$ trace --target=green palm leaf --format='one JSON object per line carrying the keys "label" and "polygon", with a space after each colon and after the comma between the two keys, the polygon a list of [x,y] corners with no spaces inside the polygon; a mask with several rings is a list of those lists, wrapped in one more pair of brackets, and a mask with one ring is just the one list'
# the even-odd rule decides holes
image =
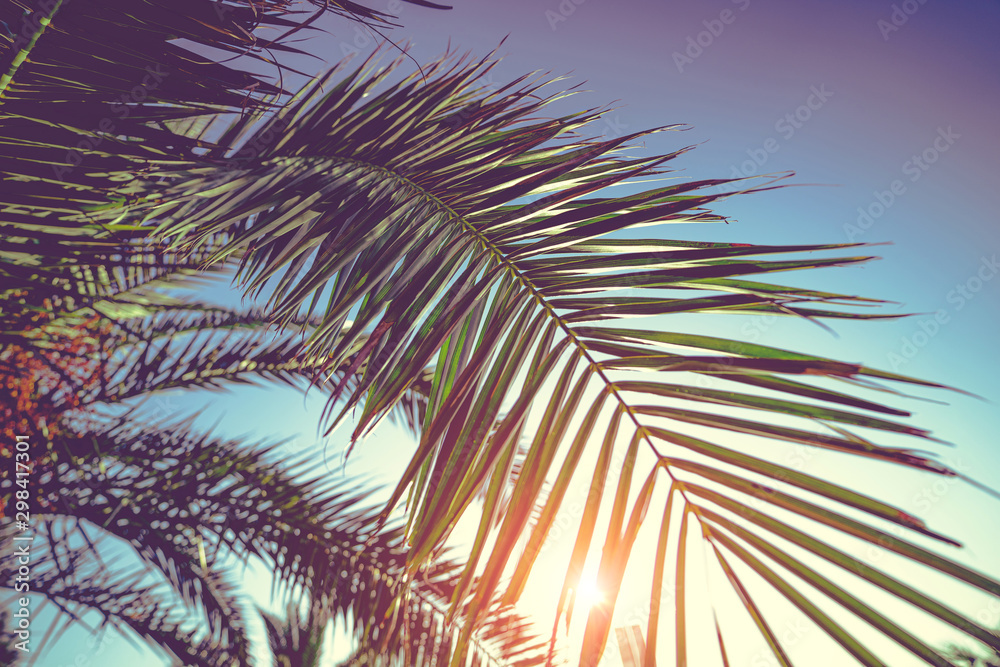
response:
{"label": "green palm leaf", "polygon": [[[21,186],[3,223],[3,271],[39,303],[64,282],[90,306],[118,294],[110,276],[74,275],[65,253],[86,270],[105,264],[119,277],[148,236],[208,263],[237,262],[239,282],[251,293],[266,293],[270,316],[286,325],[317,317],[297,361],[333,385],[330,428],[361,407],[353,437],[359,440],[429,377],[418,446],[381,519],[408,498],[404,580],[424,571],[483,489],[487,492],[471,555],[443,598],[466,622],[448,649],[457,666],[492,613],[505,578],[514,577],[500,604],[517,601],[539,552],[518,544],[541,545],[572,484],[589,485],[588,499],[558,605],[568,619],[579,577],[597,543],[603,548],[599,574],[610,600],[616,598],[637,536],[659,487],[684,507],[674,585],[684,586],[683,547],[696,538],[707,542],[751,618],[782,664],[791,663],[731,560],[753,571],[864,664],[879,660],[799,589],[803,582],[930,664],[945,661],[910,632],[776,546],[783,539],[853,572],[983,642],[987,630],[924,593],[874,570],[840,549],[840,540],[806,539],[815,524],[888,548],[916,563],[998,596],[1000,583],[878,526],[885,521],[949,547],[956,543],[887,503],[740,450],[732,433],[875,458],[943,477],[956,474],[918,451],[873,442],[881,437],[931,439],[927,432],[903,422],[907,411],[857,395],[865,389],[939,385],[835,360],[715,337],[604,323],[608,320],[679,313],[762,313],[805,318],[880,318],[871,299],[763,282],[759,274],[849,265],[870,260],[852,245],[762,246],[640,238],[639,227],[721,221],[707,209],[727,179],[688,181],[612,197],[609,188],[662,174],[687,149],[652,158],[626,157],[624,149],[647,132],[600,142],[583,136],[599,109],[546,119],[546,107],[564,96],[542,92],[544,81],[522,78],[492,92],[477,85],[494,63],[444,60],[401,80],[388,70],[337,68],[282,105],[282,87],[214,62],[191,66],[170,42],[176,35],[265,60],[263,45],[251,36],[257,21],[296,31],[281,2],[268,3],[261,19],[239,4],[222,27],[189,17],[210,10],[207,2],[161,24],[128,15],[125,21],[147,39],[109,46],[117,82],[83,74],[71,104],[85,118],[120,92],[144,61],[176,63],[179,76],[154,94],[159,106],[128,105],[128,124],[98,133],[60,125],[69,105],[28,113],[28,103],[65,101],[64,83],[48,80],[46,67],[86,67],[72,62],[88,32],[48,31],[31,44],[31,61],[10,48],[0,133],[10,169],[2,177]],[[293,349],[228,348],[222,374],[235,379],[253,354],[285,359]],[[611,624],[591,616],[582,663],[596,664]],[[71,15],[100,35],[110,24],[86,3],[55,17],[54,27]],[[503,490],[531,415],[540,421],[509,495]],[[65,154],[81,137],[99,134],[107,143],[82,149],[79,170]],[[214,135],[200,116],[239,112],[240,119]],[[390,595],[376,606],[384,619],[408,613],[406,603]],[[154,353],[125,368],[133,376],[165,369]],[[193,368],[146,383],[135,393],[181,384]],[[334,9],[373,24],[386,17],[343,2]],[[578,466],[588,450],[598,455],[593,472]],[[301,571],[290,565],[281,575],[304,586]],[[609,501],[602,492],[612,474],[619,482]],[[780,511],[798,515],[794,525],[777,522]],[[632,477],[646,479],[633,502]],[[205,73],[222,85],[201,85]],[[687,627],[681,599],[678,627]],[[164,331],[184,329],[176,319]]]}
{"label": "green palm leaf", "polygon": [[[898,421],[909,413],[856,395],[875,380],[931,387],[938,385],[835,360],[714,337],[632,327],[594,325],[601,319],[686,312],[762,312],[795,317],[870,318],[871,299],[748,280],[751,275],[857,264],[870,256],[805,257],[807,253],[854,250],[856,245],[762,246],[636,238],[634,230],[652,225],[721,220],[703,208],[721,196],[704,192],[726,180],[681,183],[621,196],[605,196],[608,187],[659,173],[684,151],[653,158],[623,158],[621,148],[645,133],[604,141],[583,139],[576,133],[601,115],[595,110],[547,120],[533,120],[561,95],[542,96],[541,83],[519,80],[497,91],[483,91],[475,83],[493,64],[444,60],[398,82],[367,67],[324,76],[255,131],[280,137],[256,158],[233,167],[197,159],[184,164],[149,162],[149,174],[165,186],[138,178],[124,186],[131,200],[96,214],[133,225],[152,225],[179,248],[196,249],[225,233],[229,240],[212,256],[217,262],[239,257],[239,280],[252,293],[268,288],[274,316],[291,320],[304,310],[322,319],[309,341],[309,353],[322,356],[327,373],[346,366],[364,371],[356,386],[339,382],[333,397],[345,400],[331,425],[363,405],[353,437],[361,438],[400,400],[428,366],[437,365],[418,448],[383,516],[406,496],[410,507],[408,567],[416,572],[445,541],[481,489],[505,478],[528,415],[536,407],[543,421],[525,459],[532,474],[518,476],[506,514],[494,530],[500,493],[488,493],[480,529],[453,604],[482,621],[505,576],[517,573],[503,601],[516,602],[538,550],[512,557],[519,541],[544,542],[546,522],[529,531],[529,519],[561,452],[568,452],[541,516],[554,517],[572,479],[588,480],[575,465],[584,449],[594,448],[608,409],[629,445],[603,544],[606,594],[613,599],[658,477],[665,475],[708,541],[728,539],[702,510],[707,500],[682,474],[699,461],[716,483],[731,465],[741,469],[732,479],[790,489],[767,497],[846,534],[876,530],[804,499],[813,494],[954,545],[914,517],[858,493],[722,445],[732,431],[868,456],[948,477],[953,471],[911,450],[873,444],[879,433],[929,439],[929,433]],[[592,492],[560,604],[565,604],[586,559],[603,501]],[[725,545],[732,556],[759,570],[831,634],[848,639],[749,552]],[[996,582],[900,542],[899,553],[996,592]],[[642,496],[628,509],[629,481],[639,448],[656,459]],[[605,440],[590,489],[603,488],[616,437]],[[596,659],[611,627],[592,625],[585,664]],[[721,496],[745,507],[733,480]],[[775,415],[800,419],[798,427],[772,423]],[[747,599],[748,608],[766,635],[762,612]],[[703,387],[702,377],[712,377],[721,387]],[[582,425],[573,417],[590,406]],[[623,288],[646,296],[620,296]]]}
{"label": "green palm leaf", "polygon": [[[391,15],[354,2],[312,2],[317,9],[308,17],[287,0],[252,2],[245,0],[149,0],[141,3],[76,0],[28,6],[19,2],[0,3],[0,21],[7,29],[0,34],[0,214],[0,272],[5,288],[20,287],[44,291],[48,297],[102,293],[108,282],[148,266],[156,247],[142,244],[151,230],[95,220],[89,214],[128,199],[116,186],[124,175],[146,169],[146,160],[192,159],[200,155],[222,155],[237,145],[244,128],[287,93],[282,87],[285,69],[274,60],[274,53],[302,54],[286,40],[327,12],[359,23],[374,31],[393,25]],[[271,76],[255,74],[230,63],[254,61],[274,68]],[[227,54],[218,61],[198,54],[205,51]],[[426,7],[447,8],[425,0],[405,0]],[[202,261],[196,256],[187,258],[198,269]]]}

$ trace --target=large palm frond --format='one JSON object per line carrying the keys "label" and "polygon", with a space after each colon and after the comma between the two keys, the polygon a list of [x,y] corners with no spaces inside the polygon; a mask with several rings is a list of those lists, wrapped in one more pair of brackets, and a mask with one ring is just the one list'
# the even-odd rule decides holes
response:
{"label": "large palm frond", "polygon": [[[808,318],[878,317],[851,306],[873,305],[864,298],[750,280],[750,275],[857,263],[869,257],[803,258],[806,252],[848,249],[846,245],[760,246],[636,238],[635,229],[654,224],[719,220],[703,208],[721,195],[706,193],[722,179],[684,183],[613,197],[604,188],[654,174],[684,151],[653,158],[621,158],[618,150],[642,134],[595,142],[574,134],[600,115],[594,110],[547,120],[538,115],[559,95],[541,97],[540,85],[522,79],[491,93],[475,87],[489,63],[437,63],[426,74],[376,89],[390,74],[333,72],[259,124],[268,108],[258,103],[211,143],[205,130],[172,132],[170,124],[200,115],[242,111],[245,85],[274,97],[278,87],[234,72],[212,72],[225,84],[197,99],[168,99],[164,80],[164,107],[131,103],[129,131],[97,129],[105,143],[76,148],[81,132],[51,142],[52,120],[35,121],[17,106],[29,83],[45,89],[41,68],[71,43],[40,35],[27,62],[11,49],[0,130],[11,169],[3,177],[20,185],[10,215],[12,264],[31,257],[56,257],[82,233],[102,240],[157,231],[188,251],[200,248],[215,260],[237,259],[249,290],[272,286],[275,315],[290,321],[305,307],[323,316],[307,352],[332,373],[348,368],[334,388],[348,400],[339,418],[363,403],[355,437],[364,435],[401,399],[428,365],[437,364],[420,442],[391,504],[410,494],[409,574],[425,566],[486,484],[487,502],[466,569],[450,598],[472,619],[457,645],[459,658],[506,575],[512,577],[504,602],[518,599],[541,545],[575,478],[591,489],[558,605],[567,611],[596,536],[604,533],[599,577],[613,604],[640,527],[654,500],[665,503],[654,583],[665,580],[670,558],[675,588],[683,591],[686,544],[702,538],[780,662],[788,659],[740,573],[749,570],[788,599],[864,665],[879,660],[790,582],[799,579],[930,664],[948,664],[941,653],[810,566],[800,553],[854,573],[972,637],[995,647],[996,637],[964,615],[840,548],[842,534],[852,536],[996,596],[1000,584],[925,547],[922,538],[953,543],[897,508],[768,459],[748,454],[733,434],[789,442],[896,463],[936,475],[955,475],[929,457],[905,447],[878,445],[872,439],[929,438],[927,432],[899,421],[907,412],[861,395],[877,380],[936,386],[856,364],[715,337],[636,327],[607,326],[602,320],[684,313],[762,312]],[[499,501],[532,407],[543,412],[504,517]],[[594,614],[589,620],[583,663],[594,664],[608,639],[610,615]],[[660,607],[654,584],[646,644],[653,657]],[[260,19],[243,12],[226,39],[240,40]],[[538,523],[526,530],[546,477],[553,482]],[[646,458],[652,463],[633,503],[633,472]],[[88,84],[87,93],[99,107],[113,86]],[[243,159],[228,160],[235,146],[260,146]],[[888,534],[888,524],[924,536],[911,539]],[[598,457],[592,473],[577,470],[585,455]],[[685,597],[678,594],[675,615],[684,629]],[[253,51],[256,41],[247,37],[232,52]],[[603,489],[617,475],[617,491],[607,500]],[[46,282],[37,270],[21,280]],[[597,530],[602,508],[609,524]]]}
{"label": "large palm frond", "polygon": [[[309,342],[331,372],[347,363],[365,371],[356,387],[339,381],[334,398],[347,397],[334,425],[358,405],[364,405],[353,436],[367,434],[430,364],[437,367],[419,445],[389,504],[410,498],[409,567],[417,571],[444,542],[484,485],[491,486],[471,555],[451,602],[459,609],[471,595],[471,619],[484,619],[505,575],[511,578],[503,601],[516,602],[571,483],[589,485],[586,507],[557,606],[570,611],[577,582],[591,552],[601,545],[599,579],[613,606],[638,533],[654,497],[665,504],[656,576],[662,581],[670,542],[680,565],[693,522],[780,661],[787,659],[732,562],[754,571],[865,665],[878,659],[789,582],[796,576],[930,664],[947,664],[938,651],[777,545],[787,542],[863,578],[982,642],[997,640],[971,619],[838,548],[839,535],[851,535],[996,596],[1000,583],[880,527],[889,524],[949,546],[955,543],[894,506],[773,461],[750,453],[734,433],[897,463],[935,476],[956,473],[909,447],[879,445],[872,438],[929,440],[928,432],[899,421],[909,413],[865,396],[870,388],[900,395],[891,385],[940,386],[853,363],[712,336],[604,322],[626,318],[693,313],[765,313],[802,318],[878,318],[872,299],[759,281],[753,275],[863,263],[869,255],[810,257],[808,253],[853,250],[857,245],[762,246],[739,243],[705,243],[636,237],[639,227],[721,220],[703,208],[716,199],[723,180],[683,182],[615,197],[606,188],[659,173],[685,150],[650,159],[621,157],[619,149],[645,134],[589,141],[576,134],[601,114],[595,110],[549,119],[540,116],[560,95],[543,96],[540,83],[521,79],[493,92],[476,86],[492,63],[444,60],[396,83],[367,67],[323,77],[255,131],[276,138],[254,159],[228,165],[206,160],[149,164],[148,173],[121,185],[122,204],[99,215],[133,225],[153,225],[178,247],[194,249],[224,233],[230,238],[214,259],[240,258],[240,279],[251,293],[272,286],[269,304],[278,318],[293,318],[305,307],[323,318]],[[532,408],[541,410],[522,473],[497,530],[501,494]],[[601,611],[589,618],[582,662],[593,665],[607,642],[611,616]],[[529,531],[529,517],[547,478],[553,482],[538,523]],[[647,626],[648,659],[655,653],[658,611]],[[650,460],[643,484],[632,484],[640,460]],[[598,459],[591,472],[577,469],[588,451]],[[602,538],[596,527],[602,509],[609,518]],[[814,540],[813,523],[833,530]],[[681,566],[673,570],[679,591],[686,573]],[[605,499],[604,488],[617,477],[616,491]],[[686,615],[682,595],[674,614]]]}

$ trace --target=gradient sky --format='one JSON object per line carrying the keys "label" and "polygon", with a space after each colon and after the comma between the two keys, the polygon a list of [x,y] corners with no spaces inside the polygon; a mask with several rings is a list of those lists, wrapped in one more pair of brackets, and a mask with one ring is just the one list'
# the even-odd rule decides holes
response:
{"label": "gradient sky", "polygon": [[[373,0],[372,7],[397,14],[403,26],[390,33],[395,42],[409,41],[415,60],[427,63],[449,45],[482,56],[506,38],[493,79],[498,84],[535,69],[570,75],[589,92],[562,103],[561,109],[617,104],[601,131],[607,136],[681,122],[691,129],[654,135],[645,141],[645,154],[663,153],[696,143],[700,146],[673,163],[682,179],[797,172],[791,183],[811,185],[728,199],[714,208],[732,218],[730,225],[675,226],[679,238],[757,243],[889,242],[870,251],[885,259],[867,265],[787,276],[786,283],[892,300],[891,312],[928,313],[917,317],[882,322],[832,323],[838,337],[805,323],[770,317],[757,321],[713,317],[714,335],[740,337],[750,331],[759,342],[860,362],[959,387],[985,399],[940,393],[924,395],[950,404],[910,401],[917,423],[957,446],[942,450],[942,460],[995,488],[1000,488],[998,345],[1000,282],[998,219],[1000,208],[1000,133],[996,126],[1000,97],[1000,4],[995,1],[895,3],[916,11],[894,26],[892,2],[793,0],[642,1],[576,0],[455,0],[452,11],[439,12],[388,0]],[[997,502],[982,493],[955,485],[937,493],[924,479],[885,468],[861,467],[833,471],[860,488],[879,488],[881,495],[967,545],[956,557],[976,568],[1000,577]],[[277,436],[297,430],[301,448],[314,441],[317,396],[305,401],[290,392],[242,390],[215,396],[205,424],[218,421],[222,432]],[[348,53],[370,54],[376,42],[350,24],[328,21],[324,27],[336,34],[307,41],[307,49],[331,64]],[[385,451],[405,451],[405,436],[389,426],[360,451],[348,471],[392,482],[396,470],[385,468]],[[112,648],[109,666],[136,659],[133,651],[120,641]],[[170,396],[162,403],[167,413],[204,400]],[[51,653],[39,665],[71,664],[73,656]],[[805,472],[829,474],[821,456],[806,463]],[[760,652],[750,647],[733,664],[753,665]],[[320,72],[322,62],[302,59],[295,64]],[[990,609],[988,623],[1000,625],[1000,610]],[[934,162],[922,169],[913,159],[923,155]],[[640,604],[645,593],[619,605]],[[859,225],[859,208],[872,216]],[[284,421],[256,415],[288,414]]]}

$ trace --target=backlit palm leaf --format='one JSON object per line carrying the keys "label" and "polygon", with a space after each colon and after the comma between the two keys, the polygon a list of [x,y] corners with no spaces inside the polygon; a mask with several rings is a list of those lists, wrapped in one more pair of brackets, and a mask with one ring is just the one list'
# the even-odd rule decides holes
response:
{"label": "backlit palm leaf", "polygon": [[[393,654],[422,644],[419,626],[396,620],[390,609],[412,607],[446,634],[457,631],[439,591],[458,566],[434,564],[435,577],[424,576],[414,582],[405,576],[406,555],[399,531],[378,531],[377,510],[359,508],[361,493],[331,490],[329,483],[301,479],[302,463],[274,461],[272,452],[205,437],[180,425],[137,424],[143,413],[119,423],[94,416],[104,407],[180,386],[221,386],[254,378],[275,378],[288,382],[312,378],[314,366],[303,359],[303,334],[291,332],[278,336],[262,311],[237,311],[191,303],[164,294],[158,302],[145,304],[140,316],[110,321],[91,308],[64,314],[24,333],[0,354],[6,380],[49,389],[34,392],[28,409],[6,396],[0,406],[13,422],[37,420],[42,429],[10,428],[18,433],[43,430],[47,450],[36,459],[32,506],[48,547],[34,551],[35,590],[74,619],[93,608],[112,626],[135,633],[191,665],[247,664],[249,651],[239,594],[226,580],[223,555],[263,559],[295,596],[306,591],[326,616],[351,616],[359,640],[382,626],[380,649]],[[532,665],[545,659],[531,636],[522,632],[505,645],[505,633],[477,630],[475,650],[493,659],[507,650],[526,653]],[[411,399],[398,406],[413,429],[422,418],[426,397],[415,384]],[[124,572],[113,550],[127,544],[148,568]],[[8,476],[0,485],[5,505],[13,508],[14,480]],[[433,647],[439,662],[450,659],[452,642]],[[317,323],[297,317],[288,327],[304,333]],[[115,295],[124,300],[145,285]],[[499,618],[517,619],[506,611]]]}
{"label": "backlit palm leaf", "polygon": [[[521,79],[492,92],[476,85],[491,64],[443,61],[394,84],[391,72],[335,70],[270,115],[259,103],[211,144],[205,132],[167,132],[175,120],[242,108],[241,83],[272,97],[281,91],[232,71],[218,73],[224,85],[144,111],[114,149],[86,148],[88,169],[51,179],[80,133],[47,144],[51,122],[20,111],[0,132],[17,168],[8,173],[25,187],[14,199],[12,252],[23,254],[27,238],[76,247],[75,234],[146,236],[147,231],[216,262],[239,261],[241,282],[252,292],[270,287],[271,313],[289,324],[306,312],[320,316],[305,355],[322,363],[343,403],[333,425],[362,405],[354,437],[365,435],[434,367],[420,441],[384,515],[408,497],[407,574],[413,576],[425,569],[482,488],[488,489],[479,527],[465,570],[449,592],[453,610],[470,621],[455,642],[454,663],[458,665],[508,577],[503,603],[516,601],[572,484],[590,488],[558,606],[567,612],[588,557],[602,546],[598,577],[615,600],[640,527],[662,488],[681,513],[665,511],[657,551],[676,561],[674,587],[684,586],[681,551],[692,540],[703,539],[779,662],[790,662],[742,575],[748,571],[786,598],[863,664],[879,660],[811,600],[820,593],[931,665],[948,659],[783,547],[787,543],[871,582],[981,642],[996,646],[995,636],[959,612],[840,549],[842,538],[822,539],[821,527],[865,541],[998,597],[1000,584],[911,540],[886,533],[888,523],[946,546],[954,543],[893,506],[742,450],[734,433],[889,461],[940,476],[956,474],[917,451],[873,442],[878,436],[929,439],[927,432],[899,421],[908,413],[860,395],[878,381],[938,386],[836,360],[715,337],[669,331],[657,321],[640,327],[605,320],[684,313],[767,313],[808,318],[864,318],[870,299],[761,282],[758,274],[858,263],[868,256],[811,257],[813,251],[847,251],[851,245],[761,246],[639,238],[638,227],[721,220],[706,210],[725,180],[686,182],[612,197],[607,188],[656,174],[685,151],[654,158],[624,158],[620,149],[645,133],[603,141],[581,137],[598,110],[547,119],[541,84]],[[595,665],[608,639],[611,615],[595,613],[589,618],[581,663]],[[243,12],[243,28],[226,32],[233,53],[261,45],[241,37],[258,19]],[[531,441],[510,497],[504,491],[524,435]],[[536,525],[528,524],[547,480],[551,483]],[[597,457],[592,472],[579,467],[586,454]],[[679,599],[677,627],[685,629],[684,602]],[[105,88],[90,82],[101,105]],[[668,554],[673,533],[680,551]]]}
{"label": "backlit palm leaf", "polygon": [[[150,162],[150,182],[138,177],[121,187],[129,201],[99,214],[136,225],[158,225],[158,234],[189,250],[224,233],[231,239],[214,258],[240,257],[240,278],[250,292],[272,286],[269,304],[278,318],[291,319],[305,308],[323,318],[310,340],[312,354],[323,355],[330,371],[346,364],[365,370],[357,387],[339,383],[336,392],[346,399],[333,424],[363,404],[353,437],[361,439],[402,396],[428,365],[437,365],[421,439],[389,506],[409,497],[409,568],[417,571],[445,541],[483,486],[489,487],[481,524],[453,603],[481,621],[505,577],[511,577],[503,600],[516,602],[573,479],[591,487],[559,604],[567,610],[588,554],[603,542],[601,580],[614,600],[637,535],[657,488],[671,486],[698,534],[726,559],[737,559],[754,570],[863,662],[868,654],[785,579],[792,572],[932,665],[945,659],[878,612],[865,613],[851,594],[765,549],[789,531],[761,523],[774,507],[874,543],[996,595],[1000,584],[875,526],[881,520],[950,545],[954,543],[893,506],[726,444],[734,432],[875,458],[946,477],[956,474],[917,451],[872,443],[878,433],[927,439],[927,432],[899,421],[909,413],[858,395],[880,381],[939,387],[865,366],[711,336],[603,321],[680,313],[751,312],[807,318],[872,318],[870,299],[751,280],[748,276],[861,263],[868,255],[812,257],[806,253],[851,250],[853,245],[762,246],[639,238],[633,230],[651,225],[719,221],[702,207],[721,196],[704,191],[726,181],[686,182],[613,197],[606,188],[657,173],[685,151],[654,158],[623,158],[619,149],[643,133],[605,141],[579,138],[597,111],[539,120],[541,110],[561,96],[543,97],[538,84],[520,80],[493,92],[476,87],[492,64],[445,60],[399,82],[366,68],[324,77],[255,131],[277,137],[256,159],[227,164],[204,160],[170,164]],[[890,577],[866,571],[865,578],[982,641],[996,641],[975,623]],[[531,409],[541,413],[521,473],[502,517],[497,510]],[[582,662],[593,665],[606,644],[611,617],[591,615]],[[852,572],[862,565],[855,555],[835,556],[823,542],[803,547]],[[529,519],[547,478],[553,483],[537,525],[529,531]],[[577,468],[587,450],[599,451],[597,467],[590,473]],[[641,452],[654,458],[653,468],[633,476]],[[602,538],[596,527],[601,507],[612,512]],[[870,522],[858,521],[841,512],[845,506],[864,512]],[[748,609],[766,635],[766,624],[748,597]],[[617,476],[617,491],[605,498],[603,488]],[[632,479],[645,481],[633,503]]]}

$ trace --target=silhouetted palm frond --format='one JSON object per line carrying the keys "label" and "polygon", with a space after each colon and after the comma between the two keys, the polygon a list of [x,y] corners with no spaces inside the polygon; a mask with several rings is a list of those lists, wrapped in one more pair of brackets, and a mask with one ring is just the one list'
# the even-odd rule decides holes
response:
{"label": "silhouetted palm frond", "polygon": [[[686,661],[688,547],[698,540],[781,664],[791,664],[754,585],[785,598],[862,665],[884,663],[840,621],[848,615],[933,666],[955,663],[927,642],[911,619],[893,616],[846,583],[856,577],[985,645],[1000,648],[996,635],[960,610],[859,556],[864,548],[896,553],[914,568],[1000,598],[1000,582],[951,559],[954,541],[894,505],[775,460],[775,441],[888,463],[943,478],[958,474],[905,442],[932,443],[930,433],[906,422],[901,386],[934,388],[938,385],[866,366],[675,327],[678,314],[765,314],[806,320],[883,318],[870,298],[772,283],[768,274],[857,264],[872,259],[853,244],[787,246],[677,241],[648,227],[722,221],[705,207],[743,185],[721,178],[638,188],[635,180],[661,176],[687,149],[652,157],[629,157],[622,151],[649,132],[602,140],[585,137],[599,109],[548,118],[548,107],[565,94],[543,92],[544,80],[523,77],[492,91],[480,84],[495,62],[445,58],[406,78],[370,66],[335,68],[290,99],[276,85],[216,62],[189,63],[169,40],[179,36],[267,60],[252,30],[260,24],[292,28],[283,3],[243,4],[221,24],[170,17],[170,38],[148,18],[164,8],[156,3],[122,21],[151,39],[115,42],[141,51],[130,73],[121,50],[114,57],[117,83],[84,74],[78,87],[47,78],[49,69],[87,66],[67,62],[90,36],[66,17],[106,30],[93,4],[76,0],[53,39],[43,34],[3,85],[3,179],[20,187],[4,204],[2,270],[16,282],[4,301],[36,307],[10,331],[21,332],[60,289],[90,298],[65,312],[114,298],[124,265],[158,271],[160,252],[238,268],[239,281],[250,294],[266,293],[270,321],[288,324],[318,318],[291,367],[292,348],[251,346],[233,339],[220,349],[220,377],[240,381],[244,361],[282,378],[305,368],[331,387],[330,428],[359,412],[353,438],[359,440],[415,390],[427,397],[413,458],[379,517],[367,511],[351,519],[351,538],[391,517],[406,495],[409,521],[400,542],[337,556],[303,534],[240,537],[239,546],[273,559],[280,579],[334,596],[356,570],[361,580],[399,571],[386,585],[352,601],[374,656],[393,655],[391,630],[406,630],[411,601],[398,588],[426,572],[483,487],[487,489],[471,551],[443,596],[463,627],[447,646],[455,665],[476,651],[478,632],[490,625],[498,608],[518,601],[570,489],[583,489],[586,501],[555,608],[569,620],[581,574],[594,561],[607,604],[588,618],[580,664],[595,665],[607,644],[614,607],[642,524],[662,510],[646,634],[646,663],[656,659],[663,583],[673,588],[677,663]],[[158,104],[129,102],[127,124],[99,132],[103,143],[74,148],[91,131],[57,124],[72,112],[86,120],[153,54],[179,73],[147,97]],[[212,384],[211,368],[197,362],[171,370],[160,350],[177,350],[170,340],[137,342],[141,353],[120,368],[136,392],[171,386]],[[295,554],[316,553],[317,569],[269,554],[279,542]],[[511,471],[524,438],[530,443],[508,498]],[[39,90],[50,105],[36,118],[26,105]],[[336,8],[371,22],[381,19],[342,2]],[[215,132],[201,117],[239,117]],[[202,360],[212,348],[204,339],[189,350]],[[140,260],[140,243],[152,243],[152,260]],[[177,316],[163,331],[190,326]],[[190,16],[213,8],[192,1]]]}
{"label": "silhouetted palm frond", "polygon": [[[445,636],[452,628],[441,591],[460,567],[446,563],[437,564],[415,581],[404,576],[405,551],[399,530],[378,530],[377,509],[363,506],[366,492],[308,474],[312,463],[280,460],[274,449],[205,437],[182,423],[138,426],[126,423],[107,430],[59,437],[52,443],[55,454],[39,467],[32,500],[44,522],[35,528],[44,538],[34,551],[32,590],[60,604],[75,619],[85,607],[97,610],[114,626],[130,629],[188,664],[211,665],[246,664],[249,651],[244,622],[245,594],[232,585],[232,560],[258,559],[276,575],[275,584],[297,601],[304,595],[320,620],[352,617],[357,639],[377,643],[380,656],[397,655],[419,647],[427,623],[434,622]],[[502,650],[534,656],[532,664],[543,664],[542,643],[512,624],[501,631],[485,628],[477,633],[477,647],[499,637]],[[114,552],[124,544],[147,567],[126,569],[127,558]],[[450,644],[435,648],[438,659],[450,659]],[[12,581],[17,566],[8,563],[1,573]]]}
{"label": "silhouetted palm frond", "polygon": [[[788,581],[800,577],[931,665],[945,660],[924,641],[776,545],[788,540],[987,643],[996,640],[970,619],[810,533],[811,522],[867,541],[996,596],[1000,584],[902,537],[888,536],[880,521],[952,546],[956,543],[886,502],[745,451],[732,434],[789,442],[885,461],[946,477],[956,473],[913,449],[876,444],[878,434],[929,439],[927,431],[896,421],[909,413],[864,395],[874,387],[902,396],[887,383],[939,386],[858,364],[719,337],[607,321],[687,313],[763,313],[801,318],[878,318],[872,299],[758,281],[749,276],[862,263],[869,255],[810,257],[815,252],[853,250],[857,245],[763,246],[738,243],[704,243],[637,237],[638,227],[721,220],[702,208],[718,198],[723,179],[687,182],[612,197],[606,188],[659,173],[685,150],[649,159],[620,157],[620,149],[644,133],[608,140],[585,140],[576,133],[601,115],[594,111],[539,121],[543,108],[561,95],[542,96],[539,83],[518,81],[495,91],[476,87],[491,63],[442,60],[399,82],[367,68],[324,76],[255,131],[281,137],[254,159],[216,170],[204,162],[150,166],[159,185],[134,183],[135,203],[115,207],[113,215],[136,224],[158,224],[160,235],[189,250],[223,232],[230,237],[215,259],[240,256],[240,278],[251,293],[268,288],[274,315],[288,319],[306,309],[323,320],[310,338],[310,353],[327,360],[327,369],[365,366],[359,384],[338,383],[332,400],[346,398],[333,424],[363,405],[353,436],[365,435],[430,365],[437,365],[420,442],[389,506],[409,497],[409,568],[418,569],[443,544],[484,485],[489,488],[476,541],[451,603],[458,608],[471,593],[470,618],[483,621],[506,576],[505,603],[518,599],[571,484],[589,485],[586,506],[557,606],[569,613],[578,579],[594,547],[601,548],[598,581],[613,607],[640,527],[655,496],[681,513],[665,516],[660,536],[676,535],[676,561],[689,539],[705,539],[735,591],[749,596],[731,562],[738,561],[787,598],[863,664],[878,660]],[[500,497],[532,408],[542,413],[509,505]],[[591,665],[606,645],[611,617],[603,609],[589,618],[582,661]],[[528,525],[547,478],[553,484],[535,526]],[[769,641],[771,632],[748,596],[747,609]],[[593,471],[577,470],[586,450],[598,456]],[[643,484],[633,480],[639,461],[651,458]],[[647,646],[656,645],[657,616],[651,613]],[[597,518],[604,507],[611,523],[598,534]],[[791,525],[778,520],[786,510],[799,516]],[[696,538],[676,526],[697,524]],[[684,617],[683,597],[674,614]]]}

